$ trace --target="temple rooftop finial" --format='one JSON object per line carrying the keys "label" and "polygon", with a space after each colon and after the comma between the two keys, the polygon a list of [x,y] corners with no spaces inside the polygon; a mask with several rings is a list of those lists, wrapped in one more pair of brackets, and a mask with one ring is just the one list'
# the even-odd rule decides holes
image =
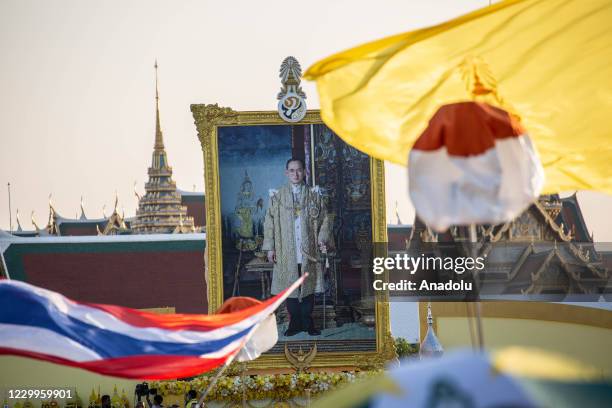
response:
{"label": "temple rooftop finial", "polygon": [[80,207],[81,213],[79,219],[82,220],[87,220],[87,218],[85,214],[84,207],[83,197],[81,194],[80,203]]}
{"label": "temple rooftop finial", "polygon": [[52,193],[50,193],[48,197],[48,201],[49,209],[50,214],[53,214],[55,211],[54,206],[53,208],[52,197]]}
{"label": "temple rooftop finial", "polygon": [[16,212],[16,218],[17,228],[17,232],[21,232],[23,231],[22,227],[20,223],[19,213],[19,209],[17,207]]}
{"label": "temple rooftop finial", "polygon": [[434,357],[441,356],[444,350],[436,335],[434,331],[433,324],[433,318],[431,308],[431,302],[429,302],[427,308],[427,332],[420,346],[419,354],[421,358],[428,357]]}
{"label": "temple rooftop finial", "polygon": [[158,75],[158,64],[156,59],[154,64],[155,72],[155,91],[156,113],[156,117],[155,140],[155,144],[154,148],[157,149],[164,150],[163,137],[160,124],[159,103],[159,98]]}
{"label": "temple rooftop finial", "polygon": [[138,201],[139,202],[141,198],[141,197],[138,193],[136,188],[137,186],[137,181],[134,181],[134,193]]}
{"label": "temple rooftop finial", "polygon": [[403,225],[401,220],[400,218],[399,211],[398,202],[396,199],[395,204],[395,208],[396,224],[399,225]]}
{"label": "temple rooftop finial", "polygon": [[40,229],[37,224],[35,220],[34,213],[34,211],[32,211],[31,214],[31,222],[34,227],[37,230],[35,231],[40,231]]}

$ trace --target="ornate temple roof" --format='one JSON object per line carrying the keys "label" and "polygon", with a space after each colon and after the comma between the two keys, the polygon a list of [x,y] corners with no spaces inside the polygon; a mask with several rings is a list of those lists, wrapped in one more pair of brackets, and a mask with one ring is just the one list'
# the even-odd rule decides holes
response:
{"label": "ornate temple roof", "polygon": [[[22,228],[20,219],[19,215],[19,211],[17,208],[16,215],[17,230],[11,232],[13,236],[26,237],[35,237],[39,235],[39,233],[38,229],[34,230],[25,230]],[[6,234],[10,233],[6,232],[0,230],[0,232],[2,232]],[[33,213],[32,215],[32,221],[33,219]]]}
{"label": "ornate temple roof", "polygon": [[[52,205],[49,208],[49,223],[42,228],[38,226],[35,220],[31,220],[35,229],[27,230],[22,227],[18,210],[16,219],[17,223],[17,228],[10,233],[18,237],[29,237],[48,236],[55,235],[48,232],[50,231],[58,231],[57,236],[87,236],[106,235],[104,232],[113,215],[97,218],[86,218],[84,209],[81,205],[81,215],[74,218],[65,217],[57,212]],[[180,205],[187,208],[187,217],[193,218],[195,226],[194,229],[197,233],[205,230],[205,212],[204,193],[198,192],[186,193],[184,196],[182,190],[177,190],[181,195],[181,201]],[[129,217],[119,216],[118,210],[113,212],[117,212],[115,219],[120,217],[125,225],[124,229],[121,234],[131,233],[131,226],[136,221],[136,217]],[[181,228],[182,233],[193,231],[189,225],[187,229]],[[181,224],[181,220],[179,215],[179,225]],[[182,223],[184,227],[185,225],[184,219]],[[120,220],[117,226],[121,224]]]}
{"label": "ornate temple roof", "polygon": [[132,231],[126,223],[123,216],[119,214],[117,210],[117,206],[115,205],[114,211],[108,219],[106,224],[103,230],[96,226],[98,235],[120,235],[131,234]]}
{"label": "ornate temple roof", "polygon": [[593,242],[593,238],[586,225],[577,197],[576,192],[569,197],[561,198],[562,208],[556,220],[559,224],[563,224],[573,237],[573,240],[577,242]]}
{"label": "ornate temple roof", "polygon": [[11,232],[14,236],[27,237],[60,236],[88,236],[136,233],[140,234],[159,233],[190,233],[204,231],[206,223],[204,193],[177,189],[176,185],[172,178],[172,167],[169,166],[164,144],[160,121],[159,94],[156,61],[155,66],[155,124],[154,147],[151,166],[148,170],[149,180],[145,185],[146,194],[141,196],[135,191],[139,204],[135,216],[127,218],[117,211],[117,198],[113,214],[99,218],[88,218],[85,213],[82,195],[80,205],[80,214],[73,218],[64,217],[57,212],[51,202],[51,195],[49,199],[49,214],[47,224],[41,229],[32,216],[33,230],[24,230],[21,226],[17,210],[17,229]]}
{"label": "ornate temple roof", "polygon": [[163,136],[160,123],[158,82],[157,77],[157,61],[155,67],[155,85],[156,89],[155,96],[156,110],[154,148],[152,156],[152,164],[148,170],[149,180],[145,185],[146,194],[139,198],[139,203],[135,219],[131,224],[131,231],[136,234],[159,233],[166,233],[194,231],[194,219],[187,214],[187,207],[182,205],[182,198],[181,193],[177,191],[176,184],[172,179],[172,169],[169,165],[163,141]]}
{"label": "ornate temple roof", "polygon": [[[477,245],[478,256],[486,257],[486,272],[481,276],[482,284],[488,286],[488,293],[543,295],[557,293],[569,295],[592,296],[596,299],[600,294],[612,292],[612,287],[608,288],[612,271],[610,257],[612,253],[600,253],[589,236],[575,195],[562,199],[557,195],[543,196],[512,221],[503,224],[477,226]],[[466,251],[472,251],[466,246],[469,241],[467,227],[453,226],[444,234],[433,233],[416,217],[408,247],[408,251],[417,252],[441,250],[448,256],[455,256],[452,251],[464,251],[464,256],[470,256]],[[451,244],[448,248],[440,247],[441,242]]]}
{"label": "ornate temple roof", "polygon": [[[97,235],[99,230],[103,230],[107,225],[109,221],[109,217],[105,217],[96,219],[88,219],[85,215],[82,196],[81,199],[80,207],[81,215],[77,218],[68,218],[60,215],[49,200],[49,213],[47,226],[43,229],[37,228],[40,236],[48,235],[63,236],[76,236]],[[115,196],[115,212],[119,198]],[[33,224],[36,226],[33,220]]]}

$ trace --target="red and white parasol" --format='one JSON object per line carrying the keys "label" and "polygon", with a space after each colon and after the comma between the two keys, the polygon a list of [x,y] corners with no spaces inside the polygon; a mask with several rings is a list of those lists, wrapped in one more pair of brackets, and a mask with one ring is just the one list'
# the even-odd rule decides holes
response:
{"label": "red and white parasol", "polygon": [[440,232],[446,230],[450,225],[495,224],[511,220],[518,215],[540,195],[544,182],[544,172],[536,151],[524,129],[508,112],[484,103],[472,102],[462,102],[441,106],[431,119],[428,126],[415,143],[409,155],[409,192],[418,216],[430,227]]}

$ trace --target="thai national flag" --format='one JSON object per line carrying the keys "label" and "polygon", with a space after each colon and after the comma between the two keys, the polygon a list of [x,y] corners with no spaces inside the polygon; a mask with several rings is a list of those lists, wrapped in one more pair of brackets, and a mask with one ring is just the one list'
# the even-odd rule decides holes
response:
{"label": "thai national flag", "polygon": [[[110,376],[145,379],[167,379],[193,376],[220,366],[239,352],[261,325],[305,278],[301,277],[291,286],[276,296],[247,308],[227,313],[211,315],[168,314],[160,315],[112,305],[90,304],[73,301],[57,293],[17,281],[0,280],[0,353],[24,356],[81,368]],[[275,332],[267,336],[276,336]]]}

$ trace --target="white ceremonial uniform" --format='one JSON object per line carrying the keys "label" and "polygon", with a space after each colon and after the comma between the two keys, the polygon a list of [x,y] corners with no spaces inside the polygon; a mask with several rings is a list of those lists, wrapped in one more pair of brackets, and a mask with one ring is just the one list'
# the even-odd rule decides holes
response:
{"label": "white ceremonial uniform", "polygon": [[[301,225],[302,209],[294,216],[294,233],[296,253],[296,258],[297,264],[302,264],[302,258],[303,256],[301,248],[302,248],[302,229]],[[294,202],[294,206],[299,204],[301,199],[303,184],[297,185],[292,185],[293,198]]]}

